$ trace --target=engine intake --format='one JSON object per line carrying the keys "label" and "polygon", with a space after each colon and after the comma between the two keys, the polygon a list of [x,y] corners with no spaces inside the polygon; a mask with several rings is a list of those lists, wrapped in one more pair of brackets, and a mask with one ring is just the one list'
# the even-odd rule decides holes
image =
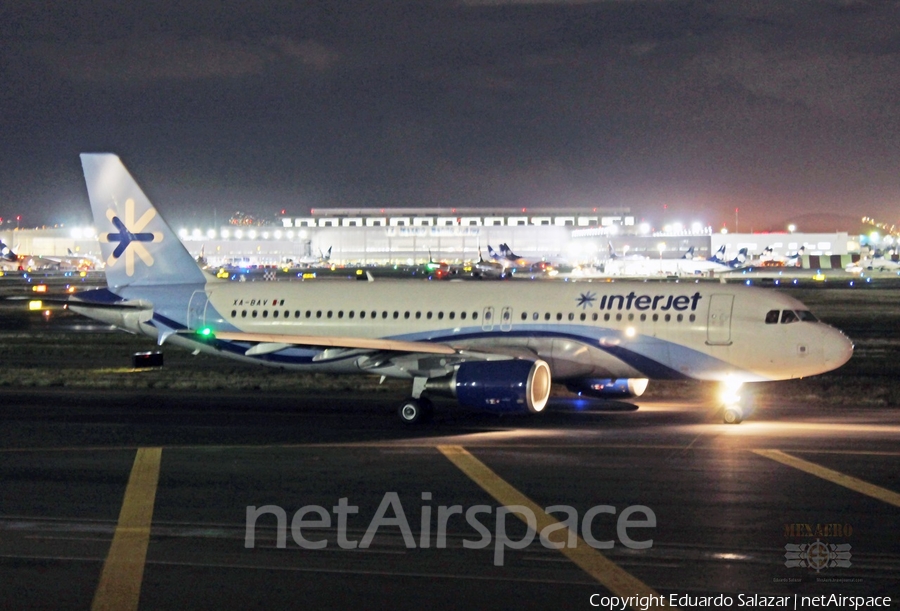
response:
{"label": "engine intake", "polygon": [[425,389],[442,394],[451,394],[463,406],[497,413],[526,412],[538,413],[543,410],[548,402],[551,386],[551,372],[548,364],[542,360],[531,361],[527,360],[514,359],[499,361],[478,361],[462,363],[451,377],[438,380],[429,380]]}

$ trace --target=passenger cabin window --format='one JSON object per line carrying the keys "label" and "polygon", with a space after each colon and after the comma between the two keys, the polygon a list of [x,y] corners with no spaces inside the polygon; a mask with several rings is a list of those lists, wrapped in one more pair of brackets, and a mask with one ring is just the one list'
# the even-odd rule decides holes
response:
{"label": "passenger cabin window", "polygon": [[783,310],[781,316],[781,324],[786,324],[796,322],[800,320],[793,311],[789,310]]}

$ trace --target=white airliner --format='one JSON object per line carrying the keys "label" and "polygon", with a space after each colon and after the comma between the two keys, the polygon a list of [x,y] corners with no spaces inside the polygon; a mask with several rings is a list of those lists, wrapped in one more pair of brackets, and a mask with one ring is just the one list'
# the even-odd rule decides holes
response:
{"label": "white airliner", "polygon": [[616,276],[650,277],[655,276],[690,276],[716,274],[734,271],[734,267],[728,263],[715,258],[720,253],[724,255],[724,247],[710,259],[693,257],[693,247],[683,256],[675,259],[667,258],[660,258],[656,259],[638,255],[622,256],[617,256],[610,243],[609,248],[610,256],[603,269],[607,275]]}
{"label": "white airliner", "polygon": [[[467,407],[494,412],[541,412],[547,404],[552,379],[584,394],[603,397],[642,392],[648,378],[714,380],[728,384],[794,378],[822,373],[841,366],[852,356],[852,343],[839,331],[819,322],[801,302],[773,291],[715,283],[559,283],[555,282],[443,283],[410,281],[236,283],[214,279],[203,273],[114,154],[83,154],[81,158],[106,269],[108,288],[80,293],[70,304],[72,311],[187,349],[263,365],[307,371],[398,377],[411,380],[411,396],[398,407],[401,419],[409,424],[427,418],[433,409],[428,397],[448,394]],[[739,422],[743,415],[736,403],[725,410],[726,422]]]}

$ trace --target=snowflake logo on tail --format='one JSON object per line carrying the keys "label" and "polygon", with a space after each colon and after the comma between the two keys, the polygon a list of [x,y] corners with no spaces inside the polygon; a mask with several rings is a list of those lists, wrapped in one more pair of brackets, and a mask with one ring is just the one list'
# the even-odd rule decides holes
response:
{"label": "snowflake logo on tail", "polygon": [[107,217],[113,225],[117,231],[100,235],[102,241],[117,244],[107,261],[107,266],[112,266],[124,254],[126,275],[130,277],[134,274],[135,264],[135,254],[148,267],[153,265],[154,260],[143,243],[157,243],[163,241],[163,234],[158,232],[142,232],[156,216],[156,211],[152,208],[147,211],[135,222],[135,206],[133,198],[125,201],[125,218],[124,222],[117,216],[113,210],[107,210]]}

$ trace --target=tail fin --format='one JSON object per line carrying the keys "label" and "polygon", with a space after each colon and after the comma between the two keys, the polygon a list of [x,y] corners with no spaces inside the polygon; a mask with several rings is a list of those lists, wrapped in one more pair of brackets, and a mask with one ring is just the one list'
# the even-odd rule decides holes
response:
{"label": "tail fin", "polygon": [[509,259],[514,260],[520,259],[520,257],[511,251],[510,247],[507,244],[503,243],[500,246],[500,250],[503,256]]}
{"label": "tail fin", "polygon": [[0,241],[0,258],[10,262],[14,262],[18,260],[17,256],[7,245]]}
{"label": "tail fin", "polygon": [[735,258],[728,262],[729,267],[737,267],[741,266],[746,262],[748,253],[748,248],[741,248]]}
{"label": "tail fin", "polygon": [[691,260],[693,259],[695,247],[691,246],[685,253],[682,257],[682,259],[687,260]]}
{"label": "tail fin", "polygon": [[110,287],[200,283],[206,282],[206,278],[191,256],[145,195],[116,154],[80,154],[89,197],[102,254],[105,261],[107,282]]}
{"label": "tail fin", "polygon": [[723,244],[709,259],[709,261],[723,263],[726,252],[726,245]]}
{"label": "tail fin", "polygon": [[608,241],[608,258],[611,259],[616,259],[617,257],[616,253],[612,244],[611,241]]}

